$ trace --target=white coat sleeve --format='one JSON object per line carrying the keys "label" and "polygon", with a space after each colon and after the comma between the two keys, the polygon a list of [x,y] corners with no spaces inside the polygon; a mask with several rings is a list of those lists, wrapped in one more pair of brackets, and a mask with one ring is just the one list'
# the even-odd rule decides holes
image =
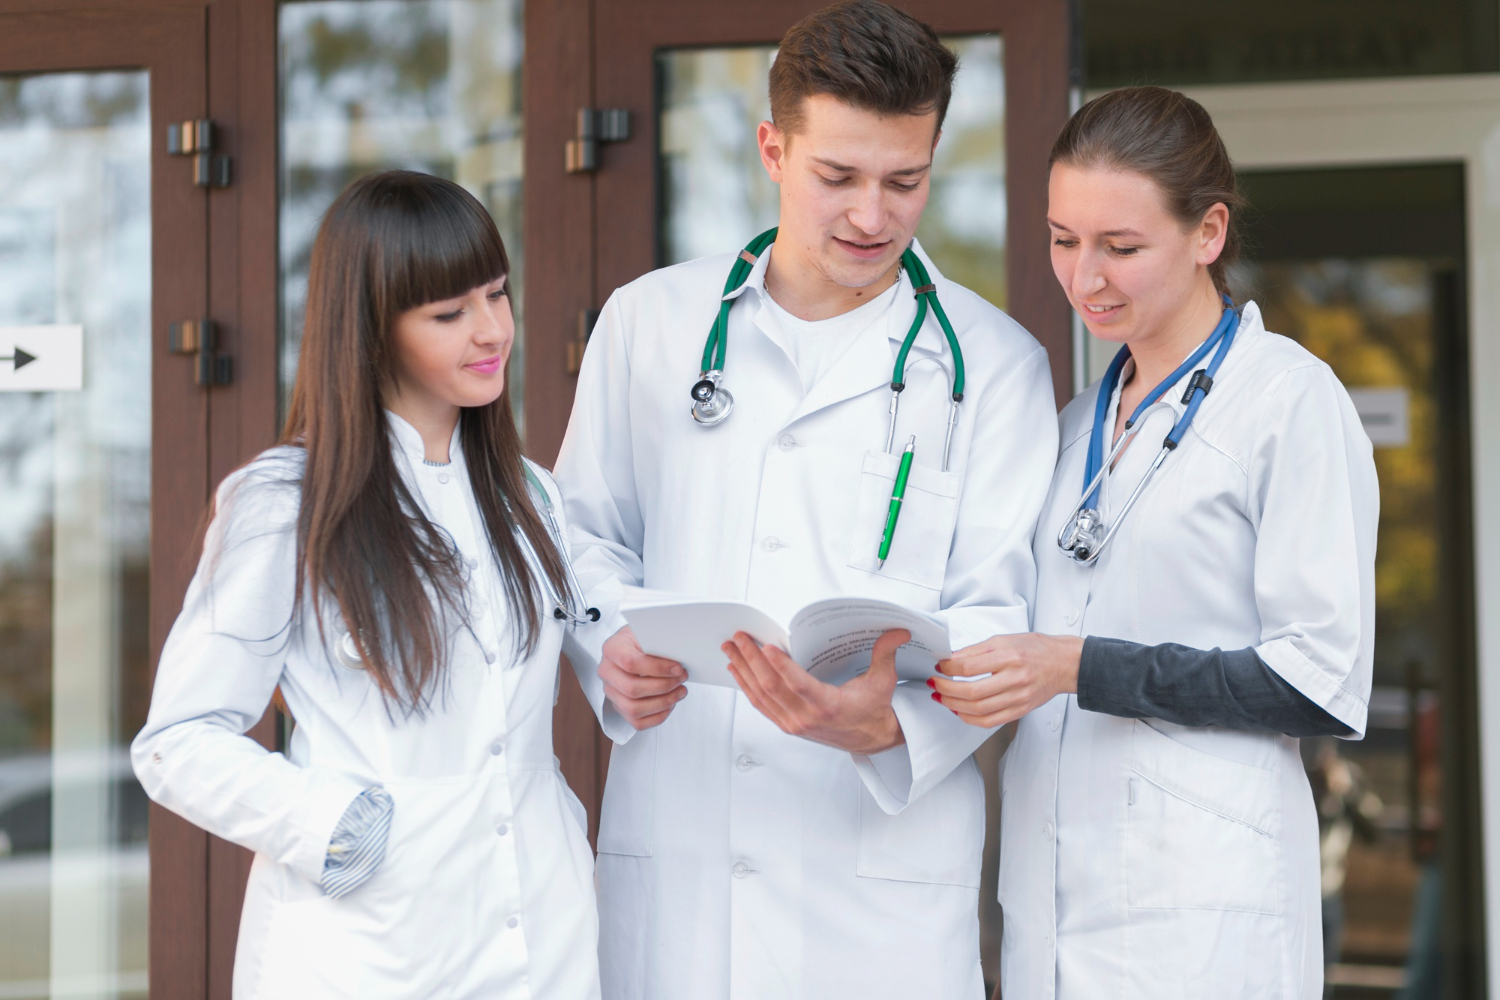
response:
{"label": "white coat sleeve", "polygon": [[636,731],[606,698],[597,672],[604,642],[627,624],[618,611],[624,586],[639,586],[645,577],[641,557],[645,527],[636,490],[629,409],[629,360],[617,294],[606,303],[593,332],[580,371],[572,413],[553,475],[562,491],[575,572],[590,604],[601,611],[601,620],[592,626],[570,629],[565,651],[584,693],[606,733],[615,743],[624,744]]}
{"label": "white coat sleeve", "polygon": [[1325,365],[1311,364],[1288,371],[1270,388],[1258,426],[1262,429],[1250,456],[1246,508],[1257,530],[1253,588],[1261,622],[1261,643],[1254,648],[1261,660],[1308,698],[1361,737],[1365,729],[1372,676],[1375,611],[1374,567],[1379,497],[1372,447],[1346,391]]}
{"label": "white coat sleeve", "polygon": [[[968,452],[960,507],[944,583],[940,616],[948,622],[952,647],[957,650],[996,635],[1028,631],[1036,578],[1032,546],[1033,534],[1051,482],[1058,451],[1058,423],[1047,352],[1039,346],[1003,378],[995,380],[981,398],[964,400],[974,431]],[[903,745],[870,757],[854,755],[855,766],[869,792],[884,811],[896,814],[936,786],[996,731],[970,726],[931,698],[931,690],[921,682],[901,682],[892,701],[906,741]]]}
{"label": "white coat sleeve", "polygon": [[338,771],[298,766],[242,735],[261,718],[280,679],[292,624],[298,493],[295,484],[273,480],[263,459],[228,478],[218,492],[215,517],[208,530],[201,560],[159,661],[147,723],[132,743],[132,765],[149,797],[207,831],[285,864],[315,884],[321,881],[331,837],[350,803],[366,789],[363,783]]}

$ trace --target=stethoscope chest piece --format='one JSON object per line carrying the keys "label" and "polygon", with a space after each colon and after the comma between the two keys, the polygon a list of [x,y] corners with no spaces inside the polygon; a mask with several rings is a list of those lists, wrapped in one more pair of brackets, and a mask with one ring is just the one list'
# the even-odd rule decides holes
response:
{"label": "stethoscope chest piece", "polygon": [[361,670],[366,667],[353,635],[349,632],[345,632],[335,641],[333,650],[335,658],[341,666],[353,670]]}
{"label": "stethoscope chest piece", "polygon": [[1085,563],[1089,562],[1100,549],[1105,535],[1105,524],[1101,514],[1097,509],[1085,508],[1077,511],[1065,526],[1058,540],[1059,546],[1076,560]]}
{"label": "stethoscope chest piece", "polygon": [[691,395],[693,400],[692,411],[693,419],[701,425],[712,426],[722,422],[732,411],[734,403],[733,395],[721,385],[723,372],[711,370],[703,373],[703,377],[692,386]]}

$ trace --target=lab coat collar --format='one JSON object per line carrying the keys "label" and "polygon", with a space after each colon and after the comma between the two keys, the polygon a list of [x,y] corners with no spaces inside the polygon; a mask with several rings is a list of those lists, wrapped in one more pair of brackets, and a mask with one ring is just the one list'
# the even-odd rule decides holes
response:
{"label": "lab coat collar", "polygon": [[[394,452],[399,458],[403,458],[412,471],[422,466],[425,456],[425,445],[420,433],[402,417],[390,410],[385,410]],[[449,453],[450,463],[456,466],[462,466],[462,456],[460,444],[461,421],[455,425],[449,444]]]}
{"label": "lab coat collar", "polygon": [[[889,337],[899,343],[904,339],[917,310],[910,278],[902,268],[898,273],[898,291],[895,304],[890,314],[895,323],[890,327]],[[746,280],[740,287],[722,296],[723,300],[732,301],[752,290],[764,297],[769,295],[765,287],[765,277],[775,243],[761,253]],[[938,354],[946,350],[945,339],[935,316],[929,315],[914,343],[914,348]],[[919,241],[913,238],[911,248],[924,263],[934,284],[938,286],[940,298],[949,283],[920,245]]]}
{"label": "lab coat collar", "polygon": [[[1245,355],[1247,343],[1265,332],[1262,318],[1257,304],[1251,299],[1241,309],[1240,322],[1235,335],[1235,340],[1215,377],[1216,384],[1233,377],[1237,362]],[[1205,368],[1212,357],[1211,351],[1209,356],[1198,366],[1183,375],[1161,398],[1171,406],[1173,423],[1186,411],[1187,405],[1182,401],[1188,383],[1199,368]],[[1122,389],[1133,369],[1133,360],[1126,367],[1111,399],[1106,427],[1113,429]],[[1216,400],[1211,389],[1194,421],[1204,418],[1204,411]]]}
{"label": "lab coat collar", "polygon": [[[788,425],[826,407],[883,386],[890,386],[897,344],[903,341],[917,310],[910,277],[902,269],[898,274],[898,287],[893,304],[882,317],[864,330],[799,404]],[[723,298],[732,299],[753,289],[759,298],[752,320],[761,332],[781,347],[779,324],[765,315],[765,299],[769,297],[765,287],[765,274],[774,245],[761,254],[745,284]],[[923,354],[943,354],[947,347],[935,316],[929,314],[913,345],[908,367]],[[943,287],[949,284],[914,239],[913,249],[923,261],[941,297]]]}

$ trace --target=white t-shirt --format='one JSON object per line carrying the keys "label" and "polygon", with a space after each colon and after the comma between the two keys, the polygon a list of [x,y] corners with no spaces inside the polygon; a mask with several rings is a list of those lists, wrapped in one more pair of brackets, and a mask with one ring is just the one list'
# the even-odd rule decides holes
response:
{"label": "white t-shirt", "polygon": [[766,297],[772,313],[785,334],[786,344],[807,393],[839,359],[857,337],[873,324],[884,320],[895,299],[900,283],[898,282],[870,301],[847,312],[824,320],[808,321],[794,316],[778,304],[770,295]]}

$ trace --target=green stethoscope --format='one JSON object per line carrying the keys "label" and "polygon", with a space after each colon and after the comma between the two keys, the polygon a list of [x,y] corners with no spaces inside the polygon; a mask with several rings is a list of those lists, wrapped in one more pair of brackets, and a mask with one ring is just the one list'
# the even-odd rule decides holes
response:
{"label": "green stethoscope", "polygon": [[[723,421],[733,409],[733,395],[722,386],[727,343],[728,319],[735,300],[727,297],[748,279],[760,255],[775,241],[778,229],[772,228],[756,237],[740,252],[730,271],[717,317],[709,333],[702,356],[700,378],[691,388],[693,419],[703,426],[713,426]],[[917,313],[896,357],[891,384],[891,398],[885,450],[890,453],[894,441],[900,394],[905,388],[908,354],[926,319],[929,308],[937,317],[953,359],[951,404],[943,454],[943,470],[947,472],[953,432],[956,425],[965,382],[963,355],[952,326],[938,298],[934,284],[920,258],[908,247],[901,256],[901,265],[914,284],[913,294],[917,300]],[[933,362],[948,371],[940,359],[930,358]]]}

